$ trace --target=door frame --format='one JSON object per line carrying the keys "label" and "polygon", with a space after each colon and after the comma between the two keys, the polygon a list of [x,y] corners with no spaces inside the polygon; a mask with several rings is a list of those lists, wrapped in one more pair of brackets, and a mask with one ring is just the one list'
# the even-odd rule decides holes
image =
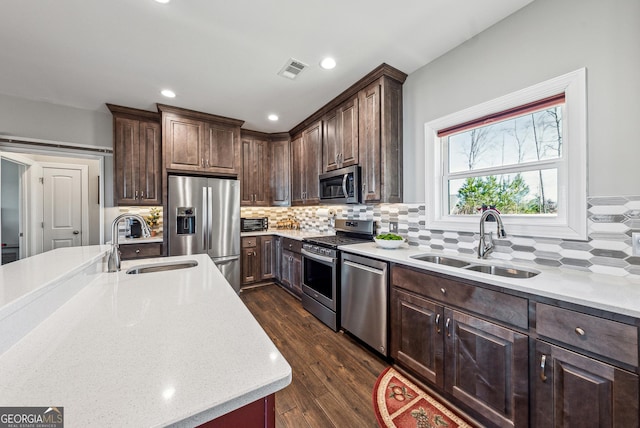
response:
{"label": "door frame", "polygon": [[[81,194],[82,202],[81,225],[81,246],[87,246],[89,242],[89,236],[88,229],[89,221],[88,210],[89,206],[88,179],[88,167],[87,165],[44,162],[39,162],[39,163],[43,170],[43,178],[44,176],[44,170],[48,168],[53,169],[65,169],[80,170],[81,174]],[[44,185],[38,189],[42,198],[42,206],[44,209]],[[44,210],[41,217],[44,221]]]}

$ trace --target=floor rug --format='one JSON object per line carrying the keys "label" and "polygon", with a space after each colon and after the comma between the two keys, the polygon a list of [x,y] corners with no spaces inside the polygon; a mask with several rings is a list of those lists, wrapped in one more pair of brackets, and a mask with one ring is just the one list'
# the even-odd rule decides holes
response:
{"label": "floor rug", "polygon": [[379,376],[373,389],[373,403],[378,423],[381,427],[396,428],[472,428],[473,426],[468,423],[442,403],[422,390],[398,372],[392,367],[388,367]]}

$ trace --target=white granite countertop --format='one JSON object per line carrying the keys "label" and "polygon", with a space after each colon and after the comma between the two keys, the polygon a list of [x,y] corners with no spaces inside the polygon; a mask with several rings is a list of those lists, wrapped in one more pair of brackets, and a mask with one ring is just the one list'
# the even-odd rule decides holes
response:
{"label": "white granite countertop", "polygon": [[[103,426],[196,426],[286,387],[291,381],[292,372],[289,365],[207,255],[192,255],[122,262],[122,272],[112,273],[97,272],[85,278],[86,284],[55,311],[0,356],[0,406],[64,406],[66,427]],[[59,266],[60,273],[101,252],[100,248],[84,247],[85,257],[61,257],[59,249],[22,265],[24,276],[36,275],[25,270],[38,266],[40,272]],[[136,265],[171,262],[177,260],[195,260],[200,264],[193,268],[135,275],[126,274],[126,268]],[[13,287],[17,267],[6,272],[3,266],[0,270],[3,294],[16,295],[22,291]]]}
{"label": "white granite countertop", "polygon": [[[638,279],[541,266],[524,266],[490,258],[482,260],[455,252],[447,252],[416,247],[411,247],[405,243],[398,249],[381,249],[374,243],[364,243],[338,247],[343,251],[415,267],[463,278],[482,282],[508,290],[514,290],[625,315],[640,318],[640,280]],[[537,276],[525,279],[509,278],[486,274],[459,268],[416,260],[410,257],[419,254],[432,254],[465,260],[473,264],[489,264],[507,267],[516,267],[531,271],[540,272]]]}
{"label": "white granite countertop", "polygon": [[306,238],[321,236],[326,236],[335,235],[335,232],[326,232],[294,230],[284,229],[270,229],[266,231],[252,232],[242,232],[240,237],[258,236],[273,235],[280,236],[297,240],[302,240]]}

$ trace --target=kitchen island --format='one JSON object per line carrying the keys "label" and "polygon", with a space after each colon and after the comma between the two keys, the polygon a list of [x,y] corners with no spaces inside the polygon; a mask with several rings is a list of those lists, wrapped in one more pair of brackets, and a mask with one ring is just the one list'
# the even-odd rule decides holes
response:
{"label": "kitchen island", "polygon": [[[34,317],[34,312],[46,311],[47,301],[62,301],[36,325],[31,326],[0,355],[0,374],[3,386],[0,390],[0,406],[64,406],[66,426],[198,426],[268,396],[285,387],[291,382],[291,368],[207,255],[194,255],[123,262],[121,272],[105,273],[102,267],[109,247],[95,247],[90,256],[79,257],[70,249],[56,250],[39,256],[42,269],[56,264],[56,260],[76,258],[82,266],[71,269],[72,274],[46,278],[46,273],[39,278],[45,291],[33,287],[7,304],[9,310],[0,311],[0,324],[15,323]],[[195,259],[198,265],[190,268],[133,275],[125,273],[130,267]],[[8,281],[9,275],[0,275],[2,295],[15,295],[18,283]],[[25,269],[33,268],[31,261],[26,259],[0,269],[11,270],[11,278],[17,278],[21,262]],[[77,284],[78,276],[84,282],[80,288]]]}

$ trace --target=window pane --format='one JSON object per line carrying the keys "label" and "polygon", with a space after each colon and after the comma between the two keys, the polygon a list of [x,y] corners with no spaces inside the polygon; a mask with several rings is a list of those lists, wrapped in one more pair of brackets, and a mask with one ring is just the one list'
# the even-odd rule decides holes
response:
{"label": "window pane", "polygon": [[482,126],[456,134],[448,136],[449,160],[449,172],[461,172],[485,168],[521,164],[519,163],[558,158],[562,157],[562,106],[554,106],[546,109]]}
{"label": "window pane", "polygon": [[449,214],[454,215],[470,215],[477,214],[482,205],[495,206],[502,214],[538,214],[553,215],[557,214],[558,197],[557,192],[557,168],[544,170],[530,171],[514,174],[494,175],[453,180],[449,180]]}

